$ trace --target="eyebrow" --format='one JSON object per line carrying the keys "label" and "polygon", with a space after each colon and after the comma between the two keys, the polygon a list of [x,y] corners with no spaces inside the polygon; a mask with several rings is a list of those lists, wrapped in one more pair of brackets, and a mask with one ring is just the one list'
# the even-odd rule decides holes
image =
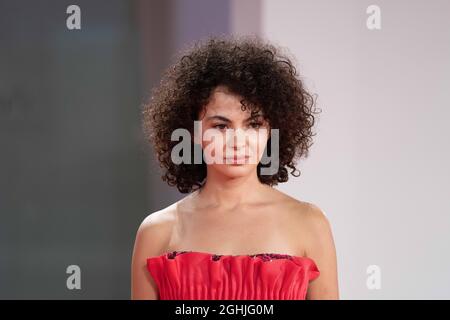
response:
{"label": "eyebrow", "polygon": [[[225,122],[231,122],[231,120],[223,116],[217,115],[213,115],[215,116],[210,116],[206,119],[207,121],[215,119],[221,120]],[[244,121],[248,121],[253,119],[256,119],[262,116],[261,114],[257,114],[252,116],[251,116]]]}

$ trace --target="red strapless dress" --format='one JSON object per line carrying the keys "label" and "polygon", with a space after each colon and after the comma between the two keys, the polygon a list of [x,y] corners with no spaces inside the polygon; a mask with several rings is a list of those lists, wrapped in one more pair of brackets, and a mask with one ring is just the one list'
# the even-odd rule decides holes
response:
{"label": "red strapless dress", "polygon": [[164,300],[304,300],[307,292],[308,283],[318,277],[320,273],[315,263],[311,258],[271,253],[263,253],[251,255],[218,255],[204,252],[192,251],[173,251],[159,256],[147,258],[147,268],[157,285],[159,292],[159,299]]}

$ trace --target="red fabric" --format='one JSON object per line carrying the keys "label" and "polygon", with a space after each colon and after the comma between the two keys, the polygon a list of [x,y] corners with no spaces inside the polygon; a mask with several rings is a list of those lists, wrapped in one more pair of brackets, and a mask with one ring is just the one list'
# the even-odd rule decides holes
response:
{"label": "red fabric", "polygon": [[186,251],[175,251],[147,259],[147,268],[159,288],[159,299],[164,300],[300,300],[305,299],[309,282],[318,277],[320,273],[314,261],[310,258],[268,253],[252,255],[216,255],[204,252]]}

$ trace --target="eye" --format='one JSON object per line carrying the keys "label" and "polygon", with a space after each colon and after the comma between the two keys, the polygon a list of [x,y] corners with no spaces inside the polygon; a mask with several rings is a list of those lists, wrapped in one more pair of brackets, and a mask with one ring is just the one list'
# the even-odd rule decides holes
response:
{"label": "eye", "polygon": [[250,126],[255,129],[257,129],[261,127],[262,123],[260,122],[254,122],[250,123]]}
{"label": "eye", "polygon": [[225,129],[227,125],[225,124],[217,124],[219,125],[215,125],[212,127],[220,130],[221,130]]}

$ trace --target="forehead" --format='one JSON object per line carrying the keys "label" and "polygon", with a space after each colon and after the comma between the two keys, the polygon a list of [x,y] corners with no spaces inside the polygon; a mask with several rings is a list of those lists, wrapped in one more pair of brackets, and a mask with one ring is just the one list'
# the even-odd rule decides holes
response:
{"label": "forehead", "polygon": [[242,111],[241,96],[231,92],[226,89],[228,88],[220,86],[212,91],[208,104],[205,107],[203,114],[205,116],[220,115],[224,116],[228,118],[241,118],[247,117],[251,114],[251,110],[248,108]]}

